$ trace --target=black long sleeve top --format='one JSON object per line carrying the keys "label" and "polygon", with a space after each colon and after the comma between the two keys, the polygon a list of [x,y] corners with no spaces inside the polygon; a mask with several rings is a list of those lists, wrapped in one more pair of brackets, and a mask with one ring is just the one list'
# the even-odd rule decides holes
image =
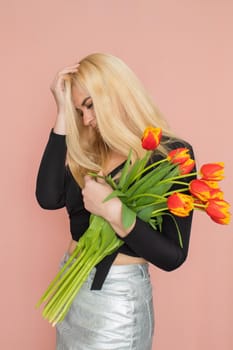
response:
{"label": "black long sleeve top", "polygon": [[[159,268],[167,271],[171,271],[179,267],[187,259],[190,237],[193,211],[186,217],[182,217],[174,216],[179,227],[183,243],[183,248],[181,248],[178,238],[177,229],[171,217],[167,215],[163,216],[162,228],[161,232],[155,230],[147,223],[137,217],[135,225],[126,237],[121,238],[125,243],[114,253],[105,257],[101,262],[96,265],[96,272],[91,289],[101,289],[102,285],[113,262],[119,252],[132,256],[141,257]],[[50,132],[48,141],[43,153],[38,172],[36,182],[36,188],[35,195],[40,206],[45,209],[53,210],[65,207],[69,216],[71,237],[77,242],[89,226],[89,221],[90,213],[85,209],[82,196],[81,189],[73,177],[68,165],[65,164],[66,154],[67,149],[65,135],[56,134],[52,128]],[[185,147],[189,148],[192,158],[194,159],[192,146],[186,142],[175,141],[171,144],[171,148]],[[122,168],[124,162],[109,173],[113,176]],[[190,182],[195,176],[182,179],[182,181]],[[180,185],[173,185],[172,189],[179,188]],[[161,159],[159,155],[154,161]]]}

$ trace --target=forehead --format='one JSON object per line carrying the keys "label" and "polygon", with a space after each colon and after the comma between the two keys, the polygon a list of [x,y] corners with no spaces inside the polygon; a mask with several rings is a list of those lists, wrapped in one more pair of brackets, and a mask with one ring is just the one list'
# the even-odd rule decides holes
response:
{"label": "forehead", "polygon": [[85,89],[81,87],[81,86],[77,84],[73,84],[71,89],[72,93],[72,98],[75,104],[81,106],[81,104],[86,97],[90,96],[89,92]]}

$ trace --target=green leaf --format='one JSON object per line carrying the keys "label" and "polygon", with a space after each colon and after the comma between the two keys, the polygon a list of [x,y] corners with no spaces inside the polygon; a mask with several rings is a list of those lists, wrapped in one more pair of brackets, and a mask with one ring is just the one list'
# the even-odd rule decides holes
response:
{"label": "green leaf", "polygon": [[111,175],[107,175],[109,176],[106,176],[105,180],[107,184],[108,183],[114,190],[117,189],[117,186]]}
{"label": "green leaf", "polygon": [[141,167],[141,160],[137,159],[139,160],[136,160],[134,164],[128,173],[126,178],[125,181],[124,185],[122,187],[122,191],[125,192],[131,184],[133,179],[138,172]]}
{"label": "green leaf", "polygon": [[172,178],[175,176],[177,176],[181,173],[180,172],[179,168],[177,164],[174,164],[175,168],[174,166],[174,169],[171,169],[171,170],[168,174],[164,176],[163,180],[167,179]]}
{"label": "green leaf", "polygon": [[126,204],[130,206],[132,202],[136,204],[134,206],[138,207],[138,206],[150,204],[158,202],[165,202],[166,200],[166,198],[157,194],[153,193],[153,189],[151,189],[149,193],[145,193],[133,196],[134,197],[128,198]]}
{"label": "green leaf", "polygon": [[[122,188],[122,191],[125,192],[131,184],[138,181],[141,177],[142,176],[138,176],[137,175],[144,169],[150,157],[152,152],[151,151],[147,151],[142,159],[137,159],[134,164],[131,168],[127,175],[125,182]],[[136,175],[137,179],[135,180]]]}
{"label": "green leaf", "polygon": [[127,194],[129,197],[135,194],[137,194],[145,192],[150,192],[151,187],[154,186],[166,176],[169,174],[174,167],[174,165],[170,163],[162,163],[156,168],[151,171],[145,175],[138,181],[128,189]]}
{"label": "green leaf", "polygon": [[123,186],[125,182],[128,172],[129,166],[130,166],[132,151],[132,149],[130,149],[128,157],[126,162],[121,173],[121,174],[118,185],[118,189],[122,189]]}
{"label": "green leaf", "polygon": [[159,226],[159,230],[161,233],[162,229],[162,222],[163,220],[161,215],[159,215],[155,218],[157,219],[157,225]]}
{"label": "green leaf", "polygon": [[126,194],[122,193],[120,190],[116,190],[114,191],[107,196],[103,201],[103,203],[113,198],[118,197],[127,197]]}
{"label": "green leaf", "polygon": [[136,212],[135,212],[129,208],[123,203],[122,204],[122,222],[125,229],[129,228],[134,222],[136,218]]}
{"label": "green leaf", "polygon": [[137,216],[141,219],[146,222],[150,222],[149,221],[151,217],[152,212],[154,209],[154,205],[150,206],[149,206],[141,210],[137,213]]}
{"label": "green leaf", "polygon": [[150,219],[148,223],[151,225],[154,230],[157,230],[156,224],[156,220],[154,219]]}

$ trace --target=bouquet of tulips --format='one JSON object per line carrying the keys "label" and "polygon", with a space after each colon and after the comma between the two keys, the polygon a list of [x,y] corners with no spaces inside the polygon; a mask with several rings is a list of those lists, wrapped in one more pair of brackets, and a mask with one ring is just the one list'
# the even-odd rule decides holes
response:
{"label": "bouquet of tulips", "polygon": [[[146,127],[142,137],[142,146],[146,151],[144,157],[131,164],[132,149],[130,151],[118,181],[114,181],[111,176],[102,177],[112,187],[113,191],[105,200],[109,200],[117,196],[122,200],[122,223],[126,229],[130,227],[137,216],[161,232],[162,228],[163,215],[170,215],[176,225],[180,246],[183,247],[182,238],[177,224],[174,215],[183,217],[188,216],[191,210],[196,209],[206,212],[217,224],[228,224],[230,220],[229,205],[223,198],[223,193],[219,187],[218,181],[223,179],[224,164],[222,162],[205,164],[200,169],[200,179],[195,178],[198,172],[192,172],[196,162],[190,157],[188,148],[178,148],[169,152],[167,157],[148,165],[153,152],[158,146],[161,140],[162,132],[160,128]],[[101,217],[91,214],[88,228],[80,239],[78,244],[69,259],[60,270],[38,302],[37,307],[47,301],[43,311],[43,317],[49,320],[54,325],[63,320],[69,309],[73,300],[92,269],[97,264],[106,256],[117,250],[124,242],[117,237],[110,224]],[[188,177],[194,177],[189,183],[181,180]],[[174,184],[182,185],[176,190],[171,189]],[[90,174],[94,176],[100,175]]]}

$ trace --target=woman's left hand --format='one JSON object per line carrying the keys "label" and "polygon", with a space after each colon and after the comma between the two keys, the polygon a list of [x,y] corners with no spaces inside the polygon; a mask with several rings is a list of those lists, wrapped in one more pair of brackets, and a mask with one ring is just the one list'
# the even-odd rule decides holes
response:
{"label": "woman's left hand", "polygon": [[[87,174],[84,178],[84,183],[85,181],[84,187],[82,190],[83,199],[84,203],[84,207],[90,212],[96,215],[101,216],[110,222],[114,221],[115,215],[119,217],[119,211],[121,211],[121,202],[119,198],[114,198],[107,201],[103,203],[103,201],[113,190],[104,180],[97,178],[97,181]],[[102,175],[101,171],[98,175]]]}

